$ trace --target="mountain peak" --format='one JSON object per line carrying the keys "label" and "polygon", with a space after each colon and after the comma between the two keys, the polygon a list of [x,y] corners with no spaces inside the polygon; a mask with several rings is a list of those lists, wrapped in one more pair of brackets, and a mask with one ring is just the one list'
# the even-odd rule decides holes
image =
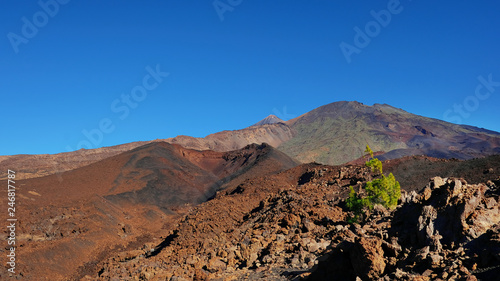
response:
{"label": "mountain peak", "polygon": [[284,122],[283,120],[276,116],[272,114],[262,120],[251,126],[259,126],[269,124],[273,124],[277,123]]}

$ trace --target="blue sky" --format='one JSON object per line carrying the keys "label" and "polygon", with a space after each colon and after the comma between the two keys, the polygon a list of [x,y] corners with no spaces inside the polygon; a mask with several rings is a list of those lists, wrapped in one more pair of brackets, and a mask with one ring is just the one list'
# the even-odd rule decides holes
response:
{"label": "blue sky", "polygon": [[365,104],[386,103],[416,114],[499,131],[500,77],[500,3],[496,1],[432,1],[428,0],[350,1],[298,1],[230,0],[202,1],[160,0],[140,1],[106,1],[58,0],[24,1],[2,0],[0,53],[1,119],[0,155],[55,153],[86,147],[101,147],[136,141],[187,135],[201,137],[218,131],[240,129],[254,124],[271,113],[288,120],[322,105],[341,100],[356,100]]}

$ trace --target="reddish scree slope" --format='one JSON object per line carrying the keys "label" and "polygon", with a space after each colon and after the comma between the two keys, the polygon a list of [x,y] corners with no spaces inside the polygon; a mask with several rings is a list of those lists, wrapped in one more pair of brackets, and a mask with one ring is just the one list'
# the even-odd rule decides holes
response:
{"label": "reddish scree slope", "polygon": [[[349,224],[346,220],[351,214],[344,204],[352,186],[356,191],[374,176],[366,165],[327,166],[316,164],[305,164],[274,175],[247,180],[235,188],[220,192],[216,198],[197,206],[175,225],[169,236],[153,248],[144,247],[114,255],[100,264],[89,280],[132,280],[137,277],[149,280],[355,280],[359,277],[363,280],[498,280],[500,243],[499,189],[500,183],[499,156],[483,161],[431,161],[424,158],[404,158],[398,163],[407,170],[395,170],[397,179],[415,169],[419,193],[403,191],[399,206],[393,211],[377,206],[369,217],[357,224]],[[457,178],[422,178],[421,174],[439,175],[443,172],[469,170],[477,172],[489,171],[481,177],[472,176],[471,181],[483,180],[488,183],[472,184]],[[402,183],[401,188],[407,191],[407,185]]]}
{"label": "reddish scree slope", "polygon": [[[78,169],[55,175],[27,180],[17,181],[18,250],[19,262],[17,268],[28,280],[60,280],[86,271],[110,253],[119,249],[126,249],[154,241],[153,237],[159,237],[173,219],[193,206],[210,198],[221,188],[233,186],[244,180],[256,175],[271,174],[296,166],[296,162],[267,144],[259,145],[250,145],[240,150],[228,152],[197,151],[162,142],[149,144]],[[1,198],[2,204],[6,204],[4,197]],[[7,235],[4,230],[2,240]]]}

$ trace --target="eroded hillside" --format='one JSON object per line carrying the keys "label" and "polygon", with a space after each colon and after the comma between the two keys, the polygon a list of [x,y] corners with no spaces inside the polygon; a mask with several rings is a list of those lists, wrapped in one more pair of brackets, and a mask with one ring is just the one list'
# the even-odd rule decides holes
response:
{"label": "eroded hillside", "polygon": [[399,206],[393,211],[377,207],[369,218],[359,224],[347,224],[348,211],[343,203],[348,194],[349,186],[359,187],[372,178],[371,171],[363,166],[327,166],[308,164],[271,176],[246,181],[235,188],[219,194],[216,198],[195,208],[183,218],[163,241],[154,248],[145,248],[122,253],[100,264],[95,280],[126,280],[137,277],[143,280],[354,280],[359,276],[363,280],[451,280],[472,280],[493,278],[500,269],[499,189],[500,179],[496,173],[487,184],[468,184],[464,179],[436,177],[421,183],[420,192],[404,192]]}

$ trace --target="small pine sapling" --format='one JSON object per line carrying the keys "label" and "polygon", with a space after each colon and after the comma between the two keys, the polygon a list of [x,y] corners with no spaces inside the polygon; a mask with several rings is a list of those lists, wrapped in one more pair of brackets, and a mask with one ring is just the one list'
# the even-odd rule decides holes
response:
{"label": "small pine sapling", "polygon": [[357,193],[352,186],[349,197],[346,201],[346,206],[354,213],[354,217],[349,219],[350,222],[357,222],[365,209],[372,210],[375,204],[379,204],[387,208],[392,209],[396,207],[398,201],[401,196],[400,185],[391,172],[387,177],[383,173],[382,163],[379,159],[375,158],[373,152],[367,144],[365,152],[369,154],[370,158],[366,161],[365,165],[372,168],[372,172],[378,171],[382,177],[367,182],[364,188],[364,192]]}

